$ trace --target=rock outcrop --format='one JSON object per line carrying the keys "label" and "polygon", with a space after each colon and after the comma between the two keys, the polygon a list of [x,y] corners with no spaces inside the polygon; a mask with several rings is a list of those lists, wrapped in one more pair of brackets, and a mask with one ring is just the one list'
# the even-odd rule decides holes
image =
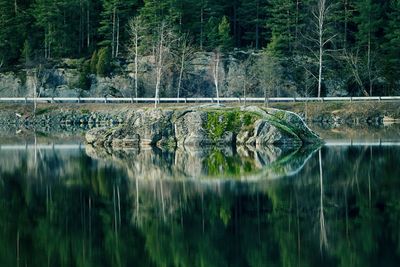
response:
{"label": "rock outcrop", "polygon": [[287,146],[300,146],[305,143],[321,142],[319,137],[307,127],[301,118],[294,113],[273,109],[262,109],[257,107],[231,108],[209,107],[207,108],[198,108],[187,110],[165,110],[159,109],[139,110],[131,114],[126,123],[113,128],[99,128],[88,131],[86,135],[86,141],[96,147],[104,147],[121,148],[143,146],[147,145],[176,147],[218,145],[243,145],[262,146],[266,145]]}

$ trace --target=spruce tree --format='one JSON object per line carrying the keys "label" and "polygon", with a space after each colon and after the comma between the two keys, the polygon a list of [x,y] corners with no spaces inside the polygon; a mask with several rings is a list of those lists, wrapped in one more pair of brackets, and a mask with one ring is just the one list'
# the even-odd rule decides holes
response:
{"label": "spruce tree", "polygon": [[119,56],[121,51],[121,45],[122,41],[128,39],[129,35],[125,26],[126,26],[129,20],[135,13],[137,6],[137,0],[102,0],[102,7],[100,25],[98,29],[102,39],[99,43],[100,46],[107,47],[111,48],[111,57],[114,58]]}
{"label": "spruce tree", "polygon": [[399,82],[400,72],[400,14],[400,0],[391,0],[390,2],[388,16],[388,21],[385,28],[385,42],[383,45],[385,56],[384,60],[386,69],[386,75],[388,79],[390,89],[389,94],[397,91],[398,93],[400,86]]}
{"label": "spruce tree", "polygon": [[379,33],[381,29],[382,21],[382,10],[381,5],[377,3],[373,0],[358,0],[355,7],[357,12],[354,18],[358,29],[356,35],[357,41],[357,45],[361,50],[365,59],[366,70],[367,90],[366,90],[371,96],[373,93],[373,83],[375,79],[375,74],[372,72],[376,72],[377,64],[377,51],[380,45],[380,40]]}
{"label": "spruce tree", "polygon": [[0,65],[9,65],[13,63],[16,63],[20,56],[23,46],[27,32],[26,29],[29,22],[26,12],[26,6],[21,6],[21,8],[18,8],[13,1],[7,0],[0,0]]}
{"label": "spruce tree", "polygon": [[226,52],[231,50],[233,46],[233,43],[232,38],[230,34],[230,24],[227,17],[225,16],[224,16],[218,26],[218,46],[221,50],[222,52]]}
{"label": "spruce tree", "polygon": [[250,0],[252,1],[241,0],[240,6],[238,10],[238,14],[240,27],[243,33],[241,37],[244,40],[245,44],[249,44],[256,49],[260,49],[264,43],[263,40],[265,34],[266,20],[266,11],[267,0]]}
{"label": "spruce tree", "polygon": [[297,11],[295,1],[289,0],[269,0],[268,13],[267,28],[271,31],[270,38],[268,48],[271,52],[277,55],[283,56],[287,55],[291,55],[294,49],[296,40],[296,21]]}

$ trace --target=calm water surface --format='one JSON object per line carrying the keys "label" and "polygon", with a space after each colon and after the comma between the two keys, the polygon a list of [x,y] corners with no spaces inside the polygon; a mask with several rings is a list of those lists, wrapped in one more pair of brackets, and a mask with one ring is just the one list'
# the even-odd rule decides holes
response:
{"label": "calm water surface", "polygon": [[267,266],[400,266],[400,139],[396,134],[384,135],[382,139],[375,132],[371,140],[355,139],[331,137],[326,145],[319,149],[314,147],[297,150],[235,148],[164,151],[157,149],[130,150],[111,153],[86,147],[79,138],[58,139],[30,136],[0,141],[0,266]]}

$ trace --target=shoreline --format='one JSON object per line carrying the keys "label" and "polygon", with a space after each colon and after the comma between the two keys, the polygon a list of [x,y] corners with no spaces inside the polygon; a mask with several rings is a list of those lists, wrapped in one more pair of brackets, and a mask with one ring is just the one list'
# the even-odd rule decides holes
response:
{"label": "shoreline", "polygon": [[[6,125],[47,125],[51,126],[63,124],[68,125],[78,125],[82,124],[95,126],[99,124],[105,126],[126,122],[125,121],[129,113],[141,109],[153,109],[153,103],[112,104],[110,103],[70,103],[66,104],[62,103],[57,104],[51,103],[38,103],[35,117],[33,113],[33,103],[25,104],[21,103],[11,104],[0,103],[0,127]],[[377,102],[334,102],[284,103],[270,103],[268,107],[280,109],[297,113],[301,117],[308,123],[321,123],[327,126],[354,125],[382,125],[386,123],[395,123],[400,122],[400,102],[397,101]],[[159,109],[177,109],[197,107],[200,104],[168,103],[163,103],[159,105]],[[239,107],[244,106],[237,103],[229,103],[221,106],[230,107]],[[252,104],[254,106],[265,107],[264,104]]]}

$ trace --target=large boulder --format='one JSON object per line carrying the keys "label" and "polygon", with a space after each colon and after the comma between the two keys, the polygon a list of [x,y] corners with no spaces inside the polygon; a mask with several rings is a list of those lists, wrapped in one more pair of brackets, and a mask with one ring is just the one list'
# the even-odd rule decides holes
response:
{"label": "large boulder", "polygon": [[308,128],[298,115],[289,112],[271,109],[262,109],[255,106],[241,109],[225,108],[200,108],[188,110],[166,110],[158,109],[140,110],[133,112],[126,124],[110,129],[97,129],[89,131],[86,136],[87,142],[95,146],[116,147],[134,147],[139,145],[144,146],[151,145],[176,147],[218,145],[244,145],[263,146],[267,145],[286,146],[300,146],[304,143],[320,142],[319,137]]}

